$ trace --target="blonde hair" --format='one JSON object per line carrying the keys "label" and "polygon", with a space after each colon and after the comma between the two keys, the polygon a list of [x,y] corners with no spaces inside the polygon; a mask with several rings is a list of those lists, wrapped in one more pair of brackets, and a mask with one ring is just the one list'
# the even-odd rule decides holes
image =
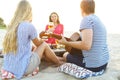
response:
{"label": "blonde hair", "polygon": [[8,54],[6,53],[12,52],[16,53],[17,51],[17,45],[18,47],[17,40],[17,30],[19,23],[21,23],[23,21],[28,21],[32,20],[32,10],[31,6],[28,1],[24,0],[20,1],[20,3],[18,5],[13,18],[12,19],[7,28],[7,32],[4,38],[3,45],[3,53]]}

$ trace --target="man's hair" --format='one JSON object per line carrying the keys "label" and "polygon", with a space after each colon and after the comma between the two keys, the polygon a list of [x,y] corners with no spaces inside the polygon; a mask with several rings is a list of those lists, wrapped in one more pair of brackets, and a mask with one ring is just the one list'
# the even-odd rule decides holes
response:
{"label": "man's hair", "polygon": [[85,12],[87,14],[94,13],[95,11],[95,4],[94,0],[82,0],[80,6],[84,13]]}

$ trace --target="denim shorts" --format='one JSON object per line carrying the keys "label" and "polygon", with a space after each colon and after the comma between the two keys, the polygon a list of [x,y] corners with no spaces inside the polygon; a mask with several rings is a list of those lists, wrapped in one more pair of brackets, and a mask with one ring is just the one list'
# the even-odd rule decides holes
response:
{"label": "denim shorts", "polygon": [[30,63],[28,65],[27,69],[25,73],[25,75],[27,75],[33,72],[39,65],[41,61],[40,62],[40,58],[38,54],[34,52],[33,51],[31,58],[30,59]]}

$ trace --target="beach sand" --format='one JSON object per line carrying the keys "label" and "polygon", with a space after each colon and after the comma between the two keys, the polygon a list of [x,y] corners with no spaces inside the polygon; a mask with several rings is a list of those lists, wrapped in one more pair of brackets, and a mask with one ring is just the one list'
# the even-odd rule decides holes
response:
{"label": "beach sand", "polygon": [[[108,38],[107,38],[110,54],[110,58],[108,66],[106,73],[101,76],[96,77],[92,78],[84,79],[85,80],[120,80],[120,42],[119,44],[120,40],[120,34],[108,34]],[[40,66],[40,71],[37,75],[33,76],[25,77],[21,80],[79,80],[81,79],[77,79],[73,77],[63,73],[57,71],[57,67],[49,66],[48,67],[47,63],[42,63]],[[5,32],[5,31],[0,29],[0,50],[2,47],[2,43]],[[1,66],[3,62],[3,58],[0,58],[0,68],[1,70]],[[16,79],[11,79],[14,80]]]}

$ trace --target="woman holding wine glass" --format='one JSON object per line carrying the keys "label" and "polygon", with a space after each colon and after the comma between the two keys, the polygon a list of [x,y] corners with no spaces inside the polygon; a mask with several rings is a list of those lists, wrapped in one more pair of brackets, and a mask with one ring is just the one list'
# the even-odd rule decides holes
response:
{"label": "woman holding wine glass", "polygon": [[[64,28],[63,24],[60,23],[59,17],[57,13],[56,12],[52,12],[49,17],[49,24],[46,25],[45,32],[50,33],[59,34],[57,35],[62,35],[64,30]],[[49,44],[56,44],[56,39],[54,38],[49,38],[45,41]]]}

